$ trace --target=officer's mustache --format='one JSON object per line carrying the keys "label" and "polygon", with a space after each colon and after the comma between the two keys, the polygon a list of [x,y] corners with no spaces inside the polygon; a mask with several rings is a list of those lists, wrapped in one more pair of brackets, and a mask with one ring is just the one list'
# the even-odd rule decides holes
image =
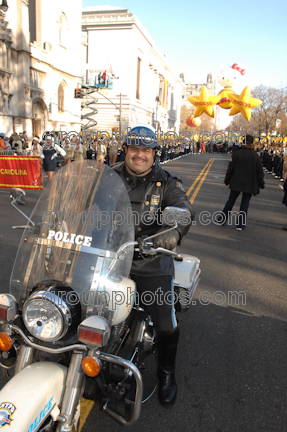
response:
{"label": "officer's mustache", "polygon": [[147,162],[147,159],[145,158],[141,158],[137,156],[133,156],[135,157],[132,157],[132,161],[137,161],[137,160],[145,162]]}

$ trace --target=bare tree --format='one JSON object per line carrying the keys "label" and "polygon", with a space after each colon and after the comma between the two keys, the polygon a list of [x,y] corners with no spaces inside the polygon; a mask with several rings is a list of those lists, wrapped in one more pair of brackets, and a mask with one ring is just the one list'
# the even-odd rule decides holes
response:
{"label": "bare tree", "polygon": [[232,120],[230,124],[226,128],[227,131],[241,131],[247,134],[258,135],[258,127],[256,119],[255,121],[255,116],[252,115],[250,121],[247,121],[241,114],[237,114],[237,115],[232,117]]}
{"label": "bare tree", "polygon": [[258,107],[254,109],[254,115],[257,116],[257,120],[263,125],[264,131],[267,135],[271,133],[272,130],[275,130],[275,125],[276,119],[285,116],[285,110],[287,107],[287,88],[278,88],[268,87],[261,85],[254,88],[252,92],[252,96],[262,100],[262,104]]}
{"label": "bare tree", "polygon": [[264,132],[266,135],[270,135],[273,130],[275,130],[275,125],[276,119],[281,119],[281,132],[287,132],[286,110],[287,108],[287,88],[280,88],[268,87],[260,84],[251,91],[251,96],[258,99],[262,100],[262,104],[257,107],[252,109],[250,122],[246,121],[239,113],[233,120],[226,130],[232,130],[240,128],[244,132],[259,136]]}
{"label": "bare tree", "polygon": [[284,114],[283,114],[279,117],[277,118],[281,118],[281,135],[282,137],[286,137],[287,135],[287,115],[286,110]]}

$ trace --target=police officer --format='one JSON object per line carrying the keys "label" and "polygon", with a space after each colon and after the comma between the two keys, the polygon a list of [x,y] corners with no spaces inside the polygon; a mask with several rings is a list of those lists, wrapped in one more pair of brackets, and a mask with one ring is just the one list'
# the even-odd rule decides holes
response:
{"label": "police officer", "polygon": [[[135,222],[136,239],[142,236],[148,236],[159,233],[154,239],[154,246],[173,250],[181,241],[188,231],[194,217],[194,213],[185,193],[181,180],[168,171],[163,169],[155,160],[155,156],[158,145],[155,138],[155,129],[146,124],[140,124],[131,129],[131,134],[127,138],[125,144],[125,161],[116,164],[112,167],[118,173],[125,184],[131,201],[133,213],[137,215]],[[173,297],[173,285],[174,267],[172,257],[163,253],[155,256],[145,256],[135,253],[131,273],[131,277],[135,280],[140,299],[145,291],[154,293],[154,303],[146,306],[153,320],[155,332],[158,367],[157,371],[159,382],[158,395],[161,405],[172,406],[175,402],[177,390],[175,378],[175,363],[179,334],[179,328],[176,318],[173,302],[162,300],[162,294],[169,292]],[[191,216],[187,224],[165,233],[167,227],[162,226],[159,215],[167,206],[173,206],[188,209]]]}

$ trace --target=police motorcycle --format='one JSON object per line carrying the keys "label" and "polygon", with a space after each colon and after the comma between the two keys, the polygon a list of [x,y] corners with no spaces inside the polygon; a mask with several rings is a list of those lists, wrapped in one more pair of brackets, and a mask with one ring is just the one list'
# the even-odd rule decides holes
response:
{"label": "police motorcycle", "polygon": [[[25,204],[25,192],[18,189],[11,189],[12,204],[27,220],[27,224],[19,227],[24,229],[11,276],[9,294],[0,294],[0,361],[7,383],[0,392],[0,429],[9,424],[9,432],[63,432],[79,430],[80,404],[82,396],[95,399],[101,403],[103,410],[122,424],[128,426],[133,425],[139,418],[142,404],[155,390],[153,382],[145,395],[144,380],[144,364],[155,347],[152,322],[144,308],[136,304],[136,285],[129,277],[134,250],[147,254],[164,253],[172,254],[175,259],[175,287],[178,293],[178,309],[186,310],[200,277],[199,260],[191,256],[181,256],[175,252],[151,246],[151,237],[139,243],[134,241],[133,217],[128,194],[116,172],[105,165],[89,160],[76,162],[59,170],[41,195],[30,217],[26,216],[16,204]],[[184,210],[170,207],[165,210],[163,218],[172,230],[176,225],[176,219]]]}

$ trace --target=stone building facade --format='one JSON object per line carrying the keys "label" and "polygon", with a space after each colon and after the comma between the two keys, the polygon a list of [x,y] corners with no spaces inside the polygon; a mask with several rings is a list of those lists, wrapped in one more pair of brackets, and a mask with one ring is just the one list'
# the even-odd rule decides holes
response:
{"label": "stone building facade", "polygon": [[1,60],[0,71],[1,76],[0,89],[0,131],[8,135],[14,132],[26,131],[29,138],[36,133],[39,137],[45,130],[80,130],[80,101],[74,98],[74,91],[80,79],[81,67],[81,2],[77,0],[48,0],[8,0],[9,8],[6,15],[0,11],[0,56]]}
{"label": "stone building facade", "polygon": [[213,78],[211,73],[207,74],[207,79],[206,83],[202,84],[192,84],[190,83],[186,84],[183,90],[182,95],[182,100],[187,102],[187,98],[190,97],[199,96],[201,90],[204,84],[207,88],[209,96],[211,96],[215,95],[215,81],[213,81]]}
{"label": "stone building facade", "polygon": [[[138,122],[148,123],[157,128],[161,127],[163,131],[171,130],[178,131],[180,122],[181,97],[183,86],[182,80],[178,77],[167,63],[165,58],[160,52],[149,34],[137,17],[128,10],[123,8],[102,6],[83,9],[82,18],[82,29],[84,42],[82,50],[82,74],[84,82],[93,82],[98,73],[102,73],[106,70],[109,75],[113,77],[113,89],[105,90],[95,94],[98,99],[96,106],[98,111],[94,118],[97,122],[96,129],[110,131],[116,128],[124,130]],[[121,126],[119,123],[120,94],[122,94],[122,105]]]}

